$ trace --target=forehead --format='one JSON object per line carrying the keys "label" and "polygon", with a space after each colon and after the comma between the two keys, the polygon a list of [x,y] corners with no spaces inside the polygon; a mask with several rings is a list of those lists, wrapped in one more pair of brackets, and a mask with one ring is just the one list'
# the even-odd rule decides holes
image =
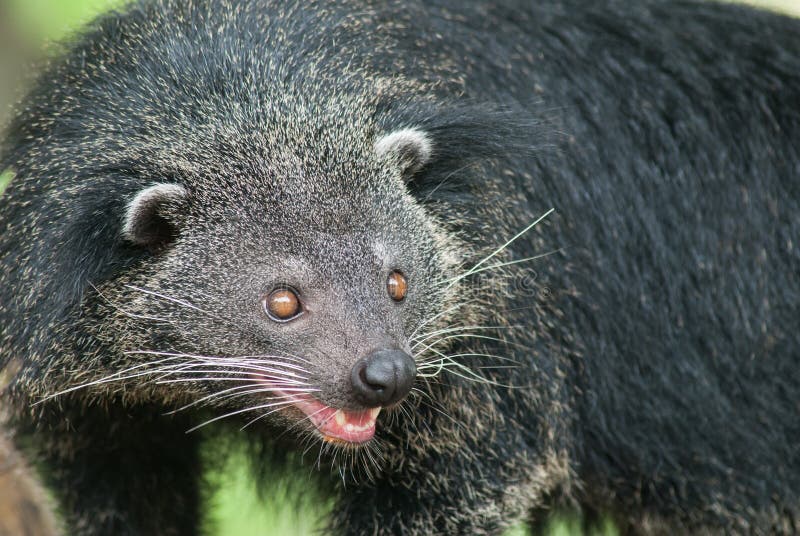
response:
{"label": "forehead", "polygon": [[194,206],[199,235],[215,236],[229,247],[238,244],[259,251],[271,251],[308,258],[337,256],[340,260],[363,259],[373,263],[376,258],[387,259],[393,254],[399,255],[421,246],[421,232],[416,232],[416,243],[411,241],[411,229],[423,229],[421,211],[398,178],[383,169],[372,169],[368,166],[353,165],[347,170],[297,170],[291,172],[273,169],[262,169],[246,176],[212,177],[197,186]]}
{"label": "forehead", "polygon": [[197,209],[200,217],[216,222],[232,224],[239,233],[244,226],[262,230],[275,237],[299,236],[312,237],[322,243],[346,237],[354,243],[359,243],[386,240],[414,220],[417,209],[401,184],[375,185],[375,176],[359,176],[357,171],[345,178],[328,175],[324,177],[279,177],[275,181],[261,177],[249,178],[242,184],[215,186],[212,191],[199,192]]}
{"label": "forehead", "polygon": [[[346,266],[378,269],[382,271],[396,266],[400,259],[405,257],[402,245],[396,247],[366,233],[357,233],[341,235],[322,233],[308,235],[290,242],[277,241],[269,245],[271,264],[293,273],[303,273],[309,275],[324,275],[333,278]],[[317,262],[324,258],[324,263]]]}
{"label": "forehead", "polygon": [[409,260],[418,256],[418,252],[425,249],[427,241],[423,232],[410,233],[408,229],[412,224],[406,214],[399,214],[395,217],[389,213],[385,212],[381,214],[364,218],[351,218],[351,223],[346,225],[330,225],[319,224],[308,218],[285,225],[269,223],[255,230],[255,234],[259,236],[259,249],[287,257],[295,257],[299,259],[326,259],[338,265],[369,265],[387,268],[401,260]]}

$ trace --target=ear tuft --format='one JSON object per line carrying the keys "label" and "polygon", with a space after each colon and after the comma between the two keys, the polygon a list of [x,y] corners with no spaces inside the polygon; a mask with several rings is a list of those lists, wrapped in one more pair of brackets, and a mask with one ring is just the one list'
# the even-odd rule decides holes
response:
{"label": "ear tuft", "polygon": [[158,249],[175,239],[178,208],[185,203],[187,195],[185,188],[176,184],[162,183],[140,190],[127,206],[122,231],[124,237],[135,244],[153,249]]}
{"label": "ear tuft", "polygon": [[374,147],[376,154],[381,158],[388,158],[393,159],[400,165],[403,177],[408,179],[430,161],[433,153],[433,143],[428,134],[421,130],[414,128],[404,128],[383,136],[375,142]]}

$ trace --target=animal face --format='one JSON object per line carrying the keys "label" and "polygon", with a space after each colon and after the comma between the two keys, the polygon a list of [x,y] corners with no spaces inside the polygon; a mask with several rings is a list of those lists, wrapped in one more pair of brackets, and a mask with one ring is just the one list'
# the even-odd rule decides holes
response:
{"label": "animal face", "polygon": [[115,292],[117,302],[133,313],[125,322],[153,321],[147,340],[136,341],[141,348],[122,349],[158,364],[153,368],[195,391],[195,399],[243,413],[253,410],[255,419],[267,417],[320,434],[325,439],[352,444],[366,443],[373,437],[380,409],[395,407],[412,392],[417,373],[417,357],[428,347],[421,336],[447,320],[447,302],[456,289],[449,282],[454,268],[445,248],[446,234],[406,189],[405,178],[423,166],[431,154],[431,143],[422,131],[404,129],[381,136],[365,146],[359,158],[304,161],[297,150],[277,150],[278,156],[226,162],[222,156],[216,173],[187,175],[181,182],[156,183],[138,191],[128,202],[121,226],[127,242],[150,252],[136,281],[125,281]]}

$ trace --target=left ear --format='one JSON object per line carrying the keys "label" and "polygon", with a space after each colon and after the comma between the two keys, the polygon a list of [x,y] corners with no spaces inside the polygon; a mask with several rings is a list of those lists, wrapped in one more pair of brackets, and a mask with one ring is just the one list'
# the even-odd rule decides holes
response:
{"label": "left ear", "polygon": [[379,158],[391,160],[394,164],[399,166],[404,180],[408,180],[427,163],[431,160],[433,152],[433,144],[429,135],[425,132],[416,128],[404,128],[382,136],[375,142],[374,147],[376,153]]}

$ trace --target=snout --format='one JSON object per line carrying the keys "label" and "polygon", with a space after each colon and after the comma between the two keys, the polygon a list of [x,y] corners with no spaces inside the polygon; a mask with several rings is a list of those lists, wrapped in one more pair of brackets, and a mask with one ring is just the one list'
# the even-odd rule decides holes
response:
{"label": "snout", "polygon": [[410,391],[416,375],[416,367],[413,358],[402,350],[392,349],[390,350],[378,350],[356,363],[351,372],[351,384],[355,397],[359,402],[367,407],[389,406],[402,400]]}

